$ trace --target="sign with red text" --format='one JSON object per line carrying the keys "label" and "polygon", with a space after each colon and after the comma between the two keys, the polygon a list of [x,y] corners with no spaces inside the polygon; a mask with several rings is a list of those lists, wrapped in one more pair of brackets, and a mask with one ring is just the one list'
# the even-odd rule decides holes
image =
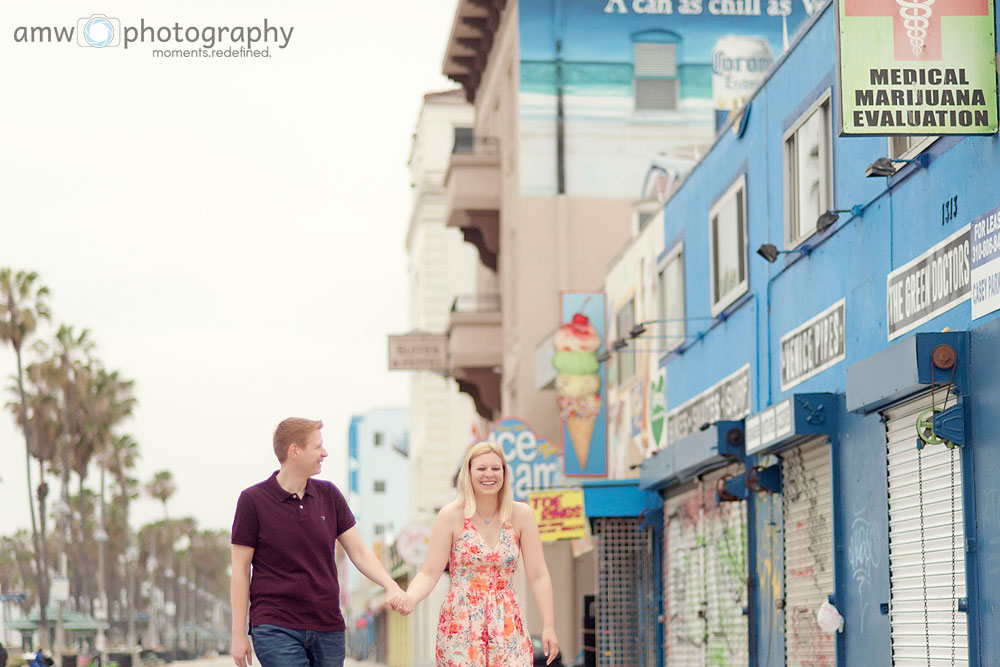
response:
{"label": "sign with red text", "polygon": [[585,537],[586,531],[582,489],[562,489],[562,490],[530,492],[528,504],[533,508],[539,528],[541,540],[547,542],[568,539],[577,539]]}
{"label": "sign with red text", "polygon": [[998,132],[994,0],[837,0],[839,85],[841,100],[841,135],[909,135],[988,134]]}

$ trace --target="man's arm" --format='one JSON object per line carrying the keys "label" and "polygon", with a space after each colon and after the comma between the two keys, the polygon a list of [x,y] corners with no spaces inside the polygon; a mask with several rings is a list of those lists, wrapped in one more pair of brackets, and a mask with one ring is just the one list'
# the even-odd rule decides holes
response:
{"label": "man's arm", "polygon": [[254,548],[233,544],[232,549],[231,564],[232,574],[231,585],[232,631],[231,653],[237,667],[249,667],[252,663],[252,653],[249,639],[246,634],[247,616],[249,604],[249,596],[251,565],[254,553]]}
{"label": "man's arm", "polygon": [[404,594],[402,590],[385,569],[381,562],[364,542],[355,525],[337,537],[351,561],[360,572],[373,582],[381,586],[386,590],[387,600],[390,604]]}

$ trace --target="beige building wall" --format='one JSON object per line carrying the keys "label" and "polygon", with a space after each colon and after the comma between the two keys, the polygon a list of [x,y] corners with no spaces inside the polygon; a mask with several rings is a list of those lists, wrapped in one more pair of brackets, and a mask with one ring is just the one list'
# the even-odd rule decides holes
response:
{"label": "beige building wall", "polygon": [[[565,290],[601,291],[608,259],[628,240],[632,200],[558,196],[522,197],[519,177],[518,92],[519,72],[517,3],[508,2],[476,98],[476,136],[499,139],[501,191],[499,272],[495,275],[481,266],[480,275],[485,285],[495,279],[501,296],[504,348],[502,364],[502,416],[517,416],[530,424],[539,436],[559,442],[562,435],[554,390],[535,390],[534,350],[537,343],[559,326],[559,292]],[[545,557],[554,588],[556,629],[567,663],[580,651],[581,595],[594,589],[593,557],[584,557],[576,565],[567,541],[545,546]],[[532,634],[541,634],[541,618],[522,570],[518,587],[528,628]]]}

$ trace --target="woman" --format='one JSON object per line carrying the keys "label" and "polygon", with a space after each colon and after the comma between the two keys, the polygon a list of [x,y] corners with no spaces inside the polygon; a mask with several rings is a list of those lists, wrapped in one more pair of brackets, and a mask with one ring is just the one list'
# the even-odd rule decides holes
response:
{"label": "woman", "polygon": [[553,595],[551,580],[545,563],[536,520],[533,512],[525,503],[514,503],[509,470],[501,447],[491,442],[480,442],[469,448],[459,475],[459,496],[440,511],[433,527],[426,559],[400,603],[399,610],[407,613],[433,590],[447,563],[452,582],[440,612],[437,634],[436,657],[438,667],[530,667],[533,659],[532,647],[524,626],[511,579],[517,567],[518,555],[523,556],[526,573],[543,622],[542,641],[548,665],[558,656],[558,643],[554,630]]}

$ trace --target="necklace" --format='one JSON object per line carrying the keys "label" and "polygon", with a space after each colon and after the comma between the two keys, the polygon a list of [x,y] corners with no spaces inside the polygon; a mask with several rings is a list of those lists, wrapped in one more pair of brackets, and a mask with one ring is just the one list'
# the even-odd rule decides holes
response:
{"label": "necklace", "polygon": [[499,510],[495,510],[493,514],[491,515],[490,519],[487,519],[481,514],[477,507],[476,514],[483,520],[484,524],[488,526],[493,519],[495,518]]}

